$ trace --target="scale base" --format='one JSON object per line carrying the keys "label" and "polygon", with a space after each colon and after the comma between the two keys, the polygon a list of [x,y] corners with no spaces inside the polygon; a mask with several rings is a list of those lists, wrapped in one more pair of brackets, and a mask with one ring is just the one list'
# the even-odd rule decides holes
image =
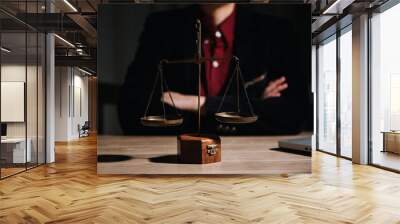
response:
{"label": "scale base", "polygon": [[204,164],[220,162],[221,160],[221,141],[220,137],[215,135],[195,134],[183,134],[178,136],[177,135],[178,147],[178,158],[180,163],[191,164]]}

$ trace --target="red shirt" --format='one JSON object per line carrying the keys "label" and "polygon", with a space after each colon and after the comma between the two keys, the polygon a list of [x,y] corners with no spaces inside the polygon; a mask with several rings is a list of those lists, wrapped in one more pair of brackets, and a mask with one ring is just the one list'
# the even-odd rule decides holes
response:
{"label": "red shirt", "polygon": [[[207,96],[217,96],[220,92],[223,87],[225,82],[229,75],[230,59],[232,55],[233,50],[234,34],[235,20],[236,10],[234,10],[229,17],[226,18],[222,23],[217,26],[213,25],[209,18],[205,17],[203,19],[204,34],[202,47],[203,53],[203,57],[208,58],[226,58],[226,60],[217,60],[209,61],[205,62],[205,76],[207,91]],[[200,95],[206,95],[203,87]]]}

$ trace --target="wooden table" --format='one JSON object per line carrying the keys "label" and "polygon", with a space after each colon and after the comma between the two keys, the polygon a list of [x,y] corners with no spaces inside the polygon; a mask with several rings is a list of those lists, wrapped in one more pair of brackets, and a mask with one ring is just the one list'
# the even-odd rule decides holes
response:
{"label": "wooden table", "polygon": [[388,131],[386,132],[382,132],[383,134],[383,151],[381,152],[390,152],[398,154],[400,154],[400,131]]}
{"label": "wooden table", "polygon": [[220,163],[204,164],[181,164],[177,162],[177,138],[174,136],[98,136],[98,151],[99,161],[97,167],[98,174],[132,174],[136,175],[143,174],[278,174],[301,173],[307,173],[311,172],[311,157],[277,150],[273,149],[278,147],[278,140],[310,136],[310,134],[303,134],[295,136],[246,136],[222,137],[222,159]]}

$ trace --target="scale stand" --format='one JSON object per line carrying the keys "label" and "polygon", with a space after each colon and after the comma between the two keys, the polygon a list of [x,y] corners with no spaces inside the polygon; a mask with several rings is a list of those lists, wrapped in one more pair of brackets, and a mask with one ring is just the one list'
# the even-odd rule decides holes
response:
{"label": "scale stand", "polygon": [[[161,60],[158,68],[158,72],[154,84],[144,115],[141,119],[142,126],[161,127],[178,126],[183,123],[183,118],[177,110],[174,115],[166,114],[165,103],[162,101],[163,115],[148,115],[149,110],[158,80],[160,83],[160,88],[162,94],[165,90],[169,93],[169,89],[164,77],[163,68],[164,64],[180,64],[189,63],[198,65],[198,101],[197,116],[198,126],[197,133],[185,134],[177,136],[178,146],[178,158],[181,163],[189,163],[200,164],[213,163],[221,161],[221,140],[219,136],[201,133],[201,109],[200,105],[201,89],[201,82],[202,64],[207,61],[216,60],[226,60],[226,58],[206,58],[202,57],[202,36],[201,21],[197,20],[195,25],[197,37],[196,42],[197,51],[194,59],[186,59],[170,61],[166,59]],[[219,106],[218,111],[215,115],[216,120],[222,123],[237,124],[246,124],[255,122],[259,118],[254,114],[253,109],[246,90],[243,78],[240,71],[239,60],[235,55],[233,57],[235,64],[234,72],[229,81],[223,97]],[[234,79],[236,80],[236,85],[237,106],[236,111],[220,112],[229,89]],[[240,109],[240,86],[243,86],[244,93],[250,110],[250,114],[243,113]],[[169,95],[174,107],[176,108],[172,96]]]}

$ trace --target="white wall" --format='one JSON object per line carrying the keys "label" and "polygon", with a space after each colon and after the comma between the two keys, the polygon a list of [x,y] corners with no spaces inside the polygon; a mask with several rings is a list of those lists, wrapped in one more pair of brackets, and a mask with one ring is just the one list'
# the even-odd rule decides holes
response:
{"label": "white wall", "polygon": [[[26,69],[25,64],[10,64],[6,65],[2,65],[1,68],[1,81],[15,81],[26,82],[25,78],[26,74]],[[18,138],[25,137],[25,129],[26,125],[25,122],[10,122],[12,123],[7,123],[7,137],[11,137],[11,138],[15,137]],[[1,110],[7,110],[7,108],[1,108]],[[28,70],[32,69],[28,66]]]}
{"label": "white wall", "polygon": [[[1,81],[7,82],[10,81],[14,81],[27,83],[25,79],[27,74],[28,81],[27,94],[27,106],[30,106],[29,110],[27,107],[28,133],[28,138],[30,133],[36,130],[37,115],[31,111],[36,111],[37,104],[36,93],[36,80],[32,77],[35,76],[36,78],[36,66],[27,66],[19,64],[6,64],[1,66]],[[25,137],[25,130],[26,122],[7,122],[7,133],[8,137]],[[9,108],[1,108],[1,110],[6,110]]]}
{"label": "white wall", "polygon": [[70,81],[69,69],[66,67],[56,67],[55,70],[55,141],[68,141],[69,124],[68,126],[69,110],[68,112],[69,105],[68,100],[69,102],[69,96],[68,96]]}
{"label": "white wall", "polygon": [[67,141],[79,138],[78,125],[83,125],[85,121],[88,121],[88,77],[86,76],[76,68],[68,67],[56,67],[56,82],[55,105],[55,122],[56,124],[55,141]]}
{"label": "white wall", "polygon": [[73,94],[74,102],[72,125],[72,136],[77,137],[79,136],[78,130],[77,126],[79,125],[77,124],[83,125],[87,120],[88,122],[88,105],[89,107],[88,98],[88,77],[86,76],[82,76],[82,73],[79,72],[78,75],[76,74],[77,70],[75,70],[74,80],[73,87],[74,85],[74,90]]}
{"label": "white wall", "polygon": [[[6,65],[2,65],[1,68],[1,81],[11,81],[26,82],[25,78],[26,74],[26,69],[25,64],[21,65],[22,64],[10,64]],[[10,123],[7,123],[7,133],[8,137],[25,137],[25,122],[14,122]],[[28,71],[32,69],[32,67],[28,67]],[[1,110],[7,110],[7,108],[1,108]]]}

